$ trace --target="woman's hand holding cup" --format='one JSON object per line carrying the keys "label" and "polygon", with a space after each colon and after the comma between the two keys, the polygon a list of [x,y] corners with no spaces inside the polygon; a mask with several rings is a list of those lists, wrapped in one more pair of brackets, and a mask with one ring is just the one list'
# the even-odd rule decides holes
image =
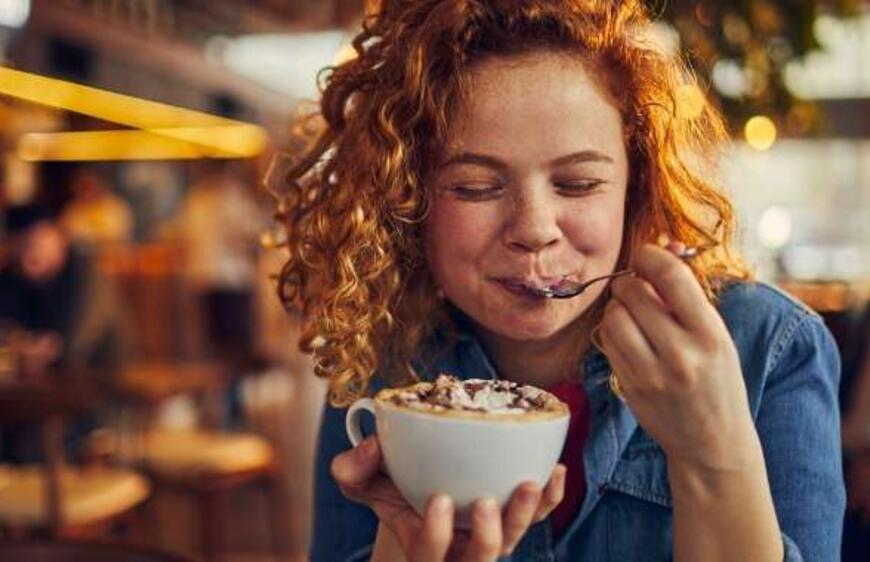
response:
{"label": "woman's hand holding cup", "polygon": [[382,525],[388,528],[408,562],[440,562],[446,560],[465,562],[489,562],[511,552],[532,524],[544,520],[564,496],[565,467],[557,464],[543,491],[535,482],[525,482],[516,488],[505,509],[501,511],[493,498],[482,498],[476,502],[472,510],[470,531],[454,530],[454,507],[451,499],[442,493],[429,497],[422,518],[406,501],[383,469],[383,460],[377,436],[371,436],[361,442],[359,446],[335,457],[331,466],[331,472],[344,494],[352,500],[367,504],[377,515]]}

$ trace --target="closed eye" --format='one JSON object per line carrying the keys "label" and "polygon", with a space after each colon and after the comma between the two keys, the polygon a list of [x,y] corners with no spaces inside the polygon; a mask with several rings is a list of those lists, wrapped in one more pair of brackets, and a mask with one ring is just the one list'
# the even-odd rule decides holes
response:
{"label": "closed eye", "polygon": [[580,196],[591,192],[605,183],[605,181],[596,179],[556,182],[554,184],[558,190],[570,196]]}
{"label": "closed eye", "polygon": [[496,185],[454,185],[446,188],[446,190],[461,199],[473,201],[481,201],[495,198],[501,195],[504,190],[502,186]]}

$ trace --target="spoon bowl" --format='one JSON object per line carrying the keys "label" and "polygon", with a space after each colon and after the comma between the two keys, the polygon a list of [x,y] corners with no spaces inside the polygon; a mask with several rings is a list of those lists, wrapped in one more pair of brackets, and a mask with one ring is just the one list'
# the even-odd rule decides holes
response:
{"label": "spoon bowl", "polygon": [[[634,275],[637,271],[629,268],[580,282],[562,280],[559,285],[554,287],[532,288],[528,288],[529,292],[537,296],[546,298],[561,299],[571,298],[581,294],[585,291],[592,285],[599,282],[627,275]],[[674,252],[675,255],[684,261],[688,261],[707,251],[710,247],[688,247]]]}

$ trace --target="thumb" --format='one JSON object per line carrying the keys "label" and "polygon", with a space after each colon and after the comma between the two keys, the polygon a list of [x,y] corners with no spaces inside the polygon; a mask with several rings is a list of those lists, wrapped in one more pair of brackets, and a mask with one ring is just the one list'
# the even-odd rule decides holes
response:
{"label": "thumb", "polygon": [[376,436],[370,436],[363,441],[355,448],[336,456],[331,463],[331,473],[345,493],[352,493],[365,488],[369,481],[378,471],[380,464],[380,453],[379,444]]}

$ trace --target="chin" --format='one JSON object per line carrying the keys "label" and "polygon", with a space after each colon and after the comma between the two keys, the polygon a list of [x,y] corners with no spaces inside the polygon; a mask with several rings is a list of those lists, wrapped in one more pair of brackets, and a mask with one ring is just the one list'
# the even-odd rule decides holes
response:
{"label": "chin", "polygon": [[539,320],[532,317],[528,312],[517,317],[507,316],[492,319],[485,324],[486,329],[499,336],[515,341],[541,341],[549,339],[562,332],[573,324],[576,318],[543,318]]}

